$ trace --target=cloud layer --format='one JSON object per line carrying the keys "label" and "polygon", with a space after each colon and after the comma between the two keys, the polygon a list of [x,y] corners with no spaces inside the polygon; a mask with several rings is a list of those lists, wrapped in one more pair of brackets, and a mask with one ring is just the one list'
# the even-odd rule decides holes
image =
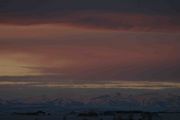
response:
{"label": "cloud layer", "polygon": [[[13,73],[13,69],[19,70],[30,69],[25,73],[29,76],[29,72],[35,75],[50,75],[61,76],[60,79],[89,80],[140,80],[159,81],[163,80],[170,81],[179,81],[180,64],[179,63],[180,58],[179,54],[180,48],[179,34],[165,33],[153,33],[125,32],[103,31],[88,30],[82,29],[63,27],[48,25],[41,25],[39,26],[36,25],[32,26],[1,26],[0,41],[1,64],[5,65],[9,64],[12,66],[3,66]],[[23,71],[18,71],[17,75],[21,75]]]}
{"label": "cloud layer", "polygon": [[179,81],[180,77],[180,58],[179,54],[180,48],[180,34],[179,36],[180,28],[180,2],[177,0],[159,0],[153,1],[131,0],[85,0],[47,0],[41,1],[33,0],[29,1],[19,0],[0,0],[0,66],[4,65],[0,69],[0,76],[17,76],[40,75],[44,76],[51,75],[60,77],[61,79],[86,80],[128,80],[169,81]]}
{"label": "cloud layer", "polygon": [[168,82],[157,82],[139,81],[114,81],[106,82],[108,81],[95,82],[91,81],[91,82],[84,81],[82,84],[82,82],[78,82],[74,81],[73,82],[65,81],[66,82],[58,80],[60,81],[58,82],[49,82],[45,81],[41,82],[40,81],[36,82],[24,81],[1,81],[0,84],[1,87],[19,86],[28,87],[32,87],[36,88],[37,87],[54,88],[66,89],[70,88],[87,89],[128,89],[151,90],[155,90],[172,89],[179,89],[180,87],[180,83]]}
{"label": "cloud layer", "polygon": [[35,1],[36,0],[29,1],[17,0],[13,1],[7,0],[5,1],[1,1],[0,15],[0,23],[3,24],[27,25],[38,24],[56,24],[80,27],[86,28],[103,29],[111,30],[132,31],[144,31],[148,32],[152,31],[167,32],[173,31],[179,32],[180,28],[180,19],[179,15],[180,11],[179,8],[180,4],[179,1],[162,0],[152,1],[129,0],[127,1],[123,0],[119,1],[114,0],[110,1],[102,0],[97,1],[93,0],[88,0],[84,1],[80,0],[73,1],[75,0],[60,0],[62,1],[57,0]]}

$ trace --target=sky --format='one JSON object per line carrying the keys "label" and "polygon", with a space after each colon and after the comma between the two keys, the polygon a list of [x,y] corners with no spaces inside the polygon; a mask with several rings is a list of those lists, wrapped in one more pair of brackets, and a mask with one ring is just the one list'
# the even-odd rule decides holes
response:
{"label": "sky", "polygon": [[[135,81],[145,81],[154,82],[168,82],[170,86],[172,83],[180,82],[180,52],[180,2],[177,0],[158,0],[154,1],[134,0],[46,0],[42,1],[32,0],[27,1],[23,0],[0,0],[0,75],[1,81],[14,79],[17,80],[22,78],[25,79],[35,80],[41,78],[50,81],[53,79],[58,80],[63,80],[67,81],[72,80],[77,81],[81,80],[94,82],[97,81],[132,81],[133,86]],[[179,88],[178,84],[173,86]],[[144,82],[140,83],[144,85]]]}

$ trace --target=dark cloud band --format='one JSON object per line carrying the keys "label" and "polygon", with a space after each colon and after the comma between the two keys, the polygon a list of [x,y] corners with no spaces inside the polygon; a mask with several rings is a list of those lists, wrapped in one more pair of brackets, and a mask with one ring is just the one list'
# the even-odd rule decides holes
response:
{"label": "dark cloud band", "polygon": [[8,16],[3,18],[3,16],[1,16],[0,23],[3,24],[25,25],[42,24],[53,24],[66,25],[80,27],[86,28],[105,29],[113,30],[132,31],[139,31],[152,32],[150,31],[163,32],[180,31],[180,17],[176,16],[158,16],[152,15],[136,14],[116,13],[110,13],[90,11],[83,12],[79,11],[80,12],[66,13],[55,13],[38,16],[16,16],[12,17],[13,15]]}
{"label": "dark cloud band", "polygon": [[81,0],[54,0],[47,0],[41,1],[33,0],[29,1],[19,0],[1,0],[1,6],[0,10],[5,12],[24,13],[34,13],[38,14],[39,12],[42,13],[61,11],[74,11],[79,10],[77,11],[90,10],[98,10],[109,11],[124,12],[137,13],[156,14],[178,14],[179,10],[180,2],[177,0],[159,0],[153,1],[133,0],[110,0],[112,1],[106,0],[85,0],[87,1]]}
{"label": "dark cloud band", "polygon": [[151,1],[131,0],[124,0],[118,1],[114,0],[110,1],[104,0],[106,1],[98,0],[100,1],[90,0],[85,1],[79,0],[63,0],[61,1],[57,0],[49,1],[51,0],[41,1],[37,1],[33,0],[31,1],[15,0],[13,1],[8,0],[4,1],[1,1],[0,8],[0,23],[3,24],[27,25],[36,24],[61,24],[70,25],[87,28],[111,29],[118,30],[144,31],[180,31],[180,18],[178,14],[180,13],[179,6],[180,6],[180,2],[176,1],[164,0]]}

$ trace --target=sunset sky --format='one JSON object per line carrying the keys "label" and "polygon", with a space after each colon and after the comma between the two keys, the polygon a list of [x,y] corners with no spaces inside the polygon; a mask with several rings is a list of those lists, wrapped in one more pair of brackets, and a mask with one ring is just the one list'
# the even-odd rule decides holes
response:
{"label": "sunset sky", "polygon": [[[180,2],[177,0],[157,0],[153,1],[141,0],[42,0],[0,0],[0,76],[1,80],[9,78],[16,78],[26,77],[24,78],[38,79],[35,77],[46,77],[50,82],[53,78],[67,80],[104,81],[133,81],[180,82],[180,15]],[[174,86],[179,88],[180,85]],[[140,83],[143,85],[146,83]]]}

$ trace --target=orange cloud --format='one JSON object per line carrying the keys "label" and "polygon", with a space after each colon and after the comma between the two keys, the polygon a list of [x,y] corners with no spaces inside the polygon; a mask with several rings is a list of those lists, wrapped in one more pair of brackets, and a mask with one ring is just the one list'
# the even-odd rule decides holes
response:
{"label": "orange cloud", "polygon": [[[15,56],[10,58],[13,62],[18,60],[18,64],[24,63],[28,66],[23,66],[31,71],[35,71],[44,75],[48,75],[50,74],[64,76],[64,78],[73,79],[141,79],[161,79],[167,77],[166,79],[178,79],[179,67],[179,63],[180,57],[178,53],[180,48],[179,39],[180,38],[179,34],[175,34],[155,33],[123,32],[111,31],[99,31],[79,29],[64,27],[60,27],[52,25],[45,25],[37,26],[36,25],[25,28],[22,26],[16,26],[14,29],[14,26],[7,26],[7,28],[12,28],[10,33],[4,31],[7,35],[2,35],[0,39],[0,48],[1,58],[5,58],[3,55],[6,55],[6,58],[15,54]],[[26,55],[26,57],[20,56],[22,57],[16,55],[18,54]],[[23,31],[23,35],[21,37],[21,31]],[[0,30],[3,31],[3,27]]]}

